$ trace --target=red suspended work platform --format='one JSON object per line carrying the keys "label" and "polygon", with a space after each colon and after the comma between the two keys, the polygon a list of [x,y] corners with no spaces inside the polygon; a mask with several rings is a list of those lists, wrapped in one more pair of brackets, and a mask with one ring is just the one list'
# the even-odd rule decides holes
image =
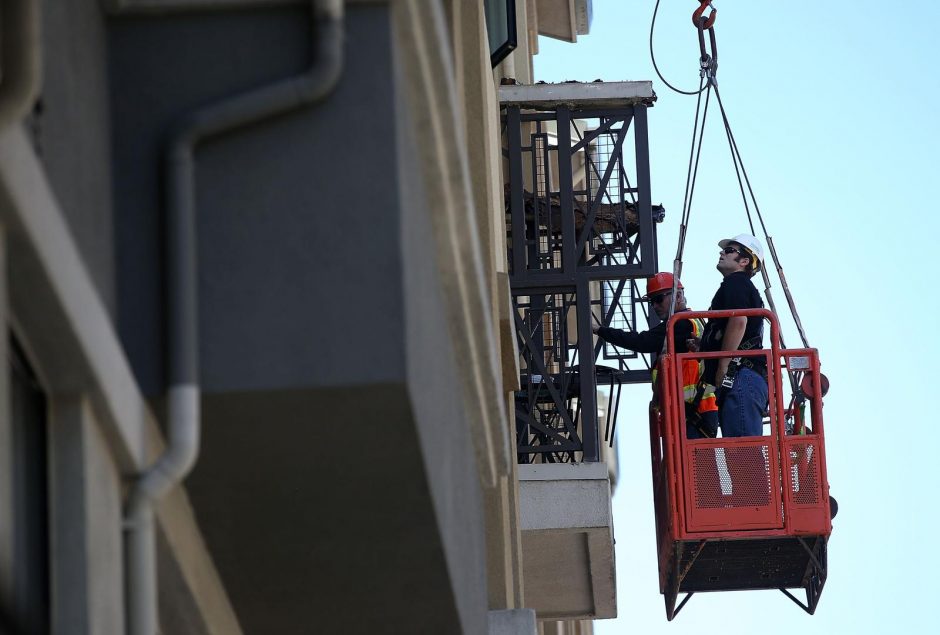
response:
{"label": "red suspended work platform", "polygon": [[[816,348],[781,349],[778,321],[772,312],[762,309],[682,313],[672,316],[668,329],[667,353],[661,356],[658,397],[650,406],[652,466],[660,582],[668,620],[672,619],[695,592],[778,589],[811,614],[815,611],[827,574],[827,542],[831,532],[830,500],[826,469],[822,396],[828,386],[821,372]],[[687,440],[681,369],[684,360],[740,356],[765,357],[768,371],[768,411],[764,419],[764,436]],[[716,319],[736,316],[758,316],[770,323],[770,348],[749,351],[676,353],[672,326],[679,319],[700,318]],[[805,590],[805,604],[790,592],[795,589]],[[677,607],[676,602],[681,593],[687,594]]]}

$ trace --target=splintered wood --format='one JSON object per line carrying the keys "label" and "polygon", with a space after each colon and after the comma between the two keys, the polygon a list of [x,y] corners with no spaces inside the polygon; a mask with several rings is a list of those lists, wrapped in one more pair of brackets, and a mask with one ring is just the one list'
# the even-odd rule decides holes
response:
{"label": "splintered wood", "polygon": [[[614,203],[598,203],[594,217],[593,228],[594,234],[621,234],[626,237],[631,237],[639,232],[639,228],[636,203],[625,201]],[[526,222],[532,222],[538,216],[540,233],[560,234],[562,230],[560,195],[553,193],[549,195],[536,197],[530,191],[524,191],[523,198]],[[591,209],[591,202],[575,197],[573,201],[574,220],[576,232],[580,232],[586,223]],[[508,185],[505,191],[505,208],[508,220],[510,209],[510,193]],[[652,205],[654,219],[660,219],[663,214],[663,207],[659,205]]]}

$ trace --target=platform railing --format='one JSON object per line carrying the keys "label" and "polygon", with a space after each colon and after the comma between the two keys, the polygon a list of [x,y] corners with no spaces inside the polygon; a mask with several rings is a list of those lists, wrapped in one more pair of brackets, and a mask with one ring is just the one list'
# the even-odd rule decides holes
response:
{"label": "platform railing", "polygon": [[[660,357],[660,380],[650,410],[650,441],[660,585],[668,619],[672,619],[697,592],[778,589],[811,615],[816,610],[827,576],[827,542],[832,529],[826,469],[822,397],[826,390],[816,349],[781,349],[777,319],[768,310],[752,309],[715,312],[683,312],[672,317],[667,327],[667,353]],[[768,371],[768,411],[764,419],[765,435],[747,437],[688,439],[681,370],[685,361],[736,357],[764,357]],[[736,317],[758,317],[770,323],[769,348],[755,350],[675,353],[674,326],[678,320],[693,318],[716,319]],[[802,588],[805,602],[790,592]]]}
{"label": "platform railing", "polygon": [[[800,373],[809,394],[823,395],[817,350],[813,349],[781,349],[777,318],[765,308],[708,312],[683,312],[672,317],[667,332],[667,354],[661,359],[660,423],[651,423],[651,433],[661,435],[662,457],[656,457],[656,441],[653,437],[653,464],[666,478],[653,474],[661,498],[663,482],[669,489],[668,506],[658,500],[657,509],[672,516],[667,524],[675,538],[684,539],[713,534],[729,537],[744,537],[757,530],[787,535],[806,534],[828,534],[831,530],[826,474],[822,398],[802,399],[799,407],[794,408],[798,395],[790,395],[790,406],[785,407],[784,393],[797,384],[785,379],[788,373]],[[681,372],[683,361],[762,356],[766,363],[768,386],[767,432],[763,436],[704,439],[686,439],[685,409]],[[695,318],[720,319],[733,317],[760,317],[770,324],[769,348],[741,351],[675,353],[674,326],[677,320]]]}

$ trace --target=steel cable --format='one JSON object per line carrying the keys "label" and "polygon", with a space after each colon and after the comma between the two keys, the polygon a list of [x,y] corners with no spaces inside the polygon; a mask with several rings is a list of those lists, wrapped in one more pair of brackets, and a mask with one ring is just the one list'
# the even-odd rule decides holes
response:
{"label": "steel cable", "polygon": [[[777,272],[790,310],[804,347],[809,348],[810,346],[783,271],[773,240],[768,231],[751,184],[732,131],[717,85],[714,85],[715,92],[729,144],[736,172],[740,169],[738,175],[739,185],[743,176],[748,192]],[[770,291],[770,279],[765,267],[761,267],[765,284],[765,294],[773,312],[778,315]],[[742,187],[742,196],[752,233],[756,235],[749,207]],[[781,345],[785,346],[781,334]]]}
{"label": "steel cable", "polygon": [[705,90],[706,86],[700,85],[699,91],[686,91],[675,87],[663,76],[658,67],[655,56],[653,43],[654,39],[654,29],[659,6],[661,0],[657,0],[654,8],[654,12],[652,18],[650,31],[649,44],[651,59],[655,71],[660,80],[670,89],[680,94],[687,95],[699,95]]}
{"label": "steel cable", "polygon": [[[669,311],[666,319],[673,315],[675,310],[677,289],[682,267],[682,260],[692,205],[711,92],[713,87],[718,102],[732,160],[751,234],[756,236],[756,230],[748,199],[748,193],[781,283],[790,311],[805,348],[810,346],[783,271],[773,240],[768,231],[733,134],[714,74],[714,69],[709,72],[705,65],[705,54],[703,49],[701,79],[698,91],[687,91],[674,87],[660,72],[655,56],[654,45],[654,31],[660,0],[656,0],[651,22],[649,45],[652,64],[657,75],[667,87],[679,94],[697,96],[697,101],[693,131],[676,255],[673,265],[673,283]],[[762,263],[761,272],[765,287],[764,292],[771,310],[775,316],[779,316],[771,291],[771,281],[766,267]],[[794,394],[799,394],[797,378],[792,370],[786,369]],[[707,90],[704,109],[700,119],[701,95]],[[779,335],[781,348],[787,348],[781,331]]]}
{"label": "steel cable", "polygon": [[701,109],[701,95],[703,90],[710,88],[711,82],[704,77],[701,78],[697,101],[685,190],[676,256],[673,265],[673,285],[669,311],[666,317],[673,315],[675,309],[677,289],[682,267],[682,259],[694,193],[706,122],[711,93],[710,89],[706,91],[704,110]]}

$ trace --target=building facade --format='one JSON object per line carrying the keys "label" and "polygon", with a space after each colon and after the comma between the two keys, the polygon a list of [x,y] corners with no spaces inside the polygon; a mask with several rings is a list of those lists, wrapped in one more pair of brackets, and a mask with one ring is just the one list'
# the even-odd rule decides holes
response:
{"label": "building facade", "polygon": [[[3,5],[0,107],[0,309],[8,326],[0,406],[0,561],[4,629],[26,633],[544,633],[592,633],[591,619],[616,616],[609,446],[595,433],[596,455],[520,461],[519,397],[534,375],[516,324],[522,312],[510,260],[506,104],[500,83],[530,84],[538,33],[573,41],[590,28],[591,0],[440,1],[238,0],[9,0]],[[638,277],[655,264],[655,245],[646,245],[645,269],[617,270],[623,280]],[[606,298],[598,274],[585,297]],[[597,393],[593,373],[575,401]],[[623,102],[648,106],[652,92]]]}

